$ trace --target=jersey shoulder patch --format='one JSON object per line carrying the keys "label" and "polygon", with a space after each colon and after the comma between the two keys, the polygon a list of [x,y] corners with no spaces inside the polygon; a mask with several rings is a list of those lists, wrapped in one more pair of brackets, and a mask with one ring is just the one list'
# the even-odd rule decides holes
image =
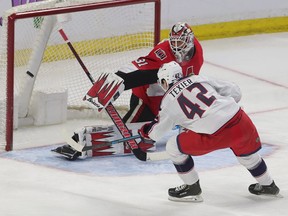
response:
{"label": "jersey shoulder patch", "polygon": [[159,60],[165,60],[163,59],[167,58],[167,57],[166,53],[163,49],[159,48],[154,51],[154,52],[157,58],[161,59]]}

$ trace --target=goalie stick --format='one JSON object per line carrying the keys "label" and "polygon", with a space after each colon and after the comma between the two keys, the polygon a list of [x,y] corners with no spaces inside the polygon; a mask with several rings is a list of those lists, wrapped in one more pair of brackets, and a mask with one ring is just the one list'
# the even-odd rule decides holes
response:
{"label": "goalie stick", "polygon": [[82,150],[82,151],[86,151],[90,150],[97,149],[104,147],[106,147],[116,144],[124,142],[127,142],[128,140],[141,138],[141,136],[139,135],[134,135],[136,136],[132,136],[128,138],[123,138],[111,141],[104,141],[102,142],[101,140],[101,144],[94,145],[90,146],[85,146]]}
{"label": "goalie stick", "polygon": [[[111,119],[123,137],[124,138],[129,138],[133,135],[125,124],[117,111],[111,102],[110,102],[105,109]],[[62,27],[61,26],[58,30],[61,36],[68,46],[80,65],[87,76],[93,85],[95,84],[95,81],[91,75],[89,71],[80,57],[70,41],[69,40]],[[135,139],[132,139],[127,141],[128,144],[136,158],[142,161],[146,161],[152,158],[148,157],[147,153],[141,150],[138,145]],[[99,78],[98,81],[100,81]]]}

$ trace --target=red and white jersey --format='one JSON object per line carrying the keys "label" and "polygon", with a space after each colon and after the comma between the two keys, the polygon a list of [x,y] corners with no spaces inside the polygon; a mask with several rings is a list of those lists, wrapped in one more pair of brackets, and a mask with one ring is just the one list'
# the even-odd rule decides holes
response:
{"label": "red and white jersey", "polygon": [[150,138],[156,141],[163,137],[167,131],[171,130],[174,126],[179,125],[185,128],[193,131],[197,133],[209,134],[213,134],[234,116],[241,107],[236,103],[241,99],[241,93],[240,89],[236,84],[224,81],[217,80],[199,75],[194,75],[184,78],[178,82],[166,92],[161,104],[161,108],[158,115],[158,119],[151,128],[148,133]]}
{"label": "red and white jersey", "polygon": [[[171,49],[169,44],[169,40],[164,40],[154,47],[153,49],[147,56],[141,57],[136,60],[132,62],[136,67],[139,70],[148,70],[159,69],[164,63],[168,63],[172,61],[177,61]],[[184,61],[181,63],[179,63],[182,68],[183,76],[186,76],[192,74],[198,75],[201,67],[203,63],[203,51],[201,46],[199,42],[196,38],[194,38],[194,42],[195,52],[192,58],[188,61]]]}
{"label": "red and white jersey", "polygon": [[[136,71],[143,74],[142,79],[149,78],[149,72],[151,77],[155,77],[155,70],[159,71],[158,70],[164,63],[168,63],[172,61],[177,61],[170,47],[168,40],[164,40],[154,47],[154,48],[147,56],[141,57],[134,61],[129,65],[120,69],[122,71],[126,73],[130,73]],[[157,76],[154,84],[138,85],[140,87],[131,88],[134,95],[143,100],[143,102],[150,108],[154,115],[158,114],[159,109],[162,98],[165,93],[159,86],[157,83]],[[183,76],[186,76],[190,74],[199,74],[201,68],[203,64],[203,52],[202,48],[200,44],[196,38],[194,38],[194,44],[195,52],[192,58],[188,61],[183,61],[180,65],[182,68]]]}

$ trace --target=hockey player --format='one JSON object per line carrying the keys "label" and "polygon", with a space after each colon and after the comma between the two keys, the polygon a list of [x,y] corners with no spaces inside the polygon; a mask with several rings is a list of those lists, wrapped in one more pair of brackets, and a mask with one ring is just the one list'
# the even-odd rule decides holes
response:
{"label": "hockey player", "polygon": [[[107,104],[114,101],[121,93],[124,90],[132,89],[132,94],[130,100],[130,109],[123,118],[124,123],[131,123],[151,121],[157,116],[161,100],[163,98],[164,92],[157,83],[157,73],[160,67],[165,63],[176,61],[181,65],[183,76],[194,74],[199,74],[201,68],[203,63],[203,53],[202,48],[199,42],[196,38],[190,26],[186,23],[176,23],[172,28],[169,35],[169,39],[161,42],[153,48],[151,52],[146,56],[141,57],[120,69],[114,74],[105,74],[99,77],[99,78],[85,96],[85,99],[100,110],[107,106]],[[76,142],[72,147],[68,145],[63,146],[56,149],[57,152],[71,158],[75,159],[79,156],[83,155],[94,156],[98,156],[99,149],[96,149],[92,152],[81,151],[81,148],[77,148],[77,144],[84,146],[92,143],[87,143],[86,139],[81,141],[77,137]],[[75,132],[81,137],[86,137],[87,130],[84,128]],[[89,140],[90,139],[90,135],[88,134]]]}
{"label": "hockey player", "polygon": [[178,187],[168,189],[169,199],[173,201],[187,201],[198,202],[202,200],[198,174],[194,166],[193,156],[203,155],[217,149],[230,148],[233,152],[241,164],[248,169],[248,170],[258,183],[250,185],[248,189],[252,194],[261,195],[278,195],[279,189],[272,178],[269,174],[265,162],[257,152],[261,147],[261,142],[257,130],[251,120],[238,104],[241,97],[241,93],[239,87],[235,84],[206,77],[199,75],[194,75],[183,78],[176,82],[181,75],[182,77],[181,68],[175,61],[162,66],[158,73],[159,84],[166,93],[161,103],[161,107],[157,119],[149,123],[144,124],[139,132],[145,139],[149,138],[155,141],[159,140],[166,132],[176,125],[183,127],[184,131],[178,135],[173,136],[166,142],[166,150],[184,184]]}

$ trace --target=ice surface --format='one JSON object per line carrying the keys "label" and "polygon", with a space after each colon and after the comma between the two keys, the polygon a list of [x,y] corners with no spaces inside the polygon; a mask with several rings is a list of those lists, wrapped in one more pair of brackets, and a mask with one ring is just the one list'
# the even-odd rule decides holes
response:
{"label": "ice surface", "polygon": [[[230,149],[217,151],[201,157],[195,157],[195,167],[199,172],[204,201],[203,203],[182,203],[167,201],[167,189],[182,184],[169,160],[153,162],[139,162],[132,156],[117,157],[113,156],[69,162],[52,154],[50,149],[61,143],[61,130],[72,130],[83,125],[95,124],[95,120],[88,120],[80,123],[75,120],[69,122],[63,126],[49,126],[49,132],[45,136],[41,133],[42,127],[35,131],[37,141],[41,147],[18,150],[7,153],[3,151],[0,155],[0,214],[4,216],[34,216],[57,215],[61,216],[124,215],[128,216],[149,215],[181,216],[192,215],[211,216],[215,215],[228,216],[268,216],[272,215],[283,216],[288,214],[288,169],[288,136],[287,132],[288,118],[288,78],[287,67],[288,33],[277,33],[207,41],[202,41],[205,62],[201,73],[235,82],[241,87],[243,94],[241,104],[249,115],[257,127],[263,143],[261,154],[267,163],[269,171],[280,188],[283,198],[260,197],[250,194],[247,189],[250,184],[255,182],[246,169],[237,163]],[[15,138],[25,140],[25,133],[29,128],[18,130]],[[24,142],[20,144],[29,147],[29,143]],[[100,122],[110,124],[107,119]],[[159,147],[164,148],[163,142]]]}

